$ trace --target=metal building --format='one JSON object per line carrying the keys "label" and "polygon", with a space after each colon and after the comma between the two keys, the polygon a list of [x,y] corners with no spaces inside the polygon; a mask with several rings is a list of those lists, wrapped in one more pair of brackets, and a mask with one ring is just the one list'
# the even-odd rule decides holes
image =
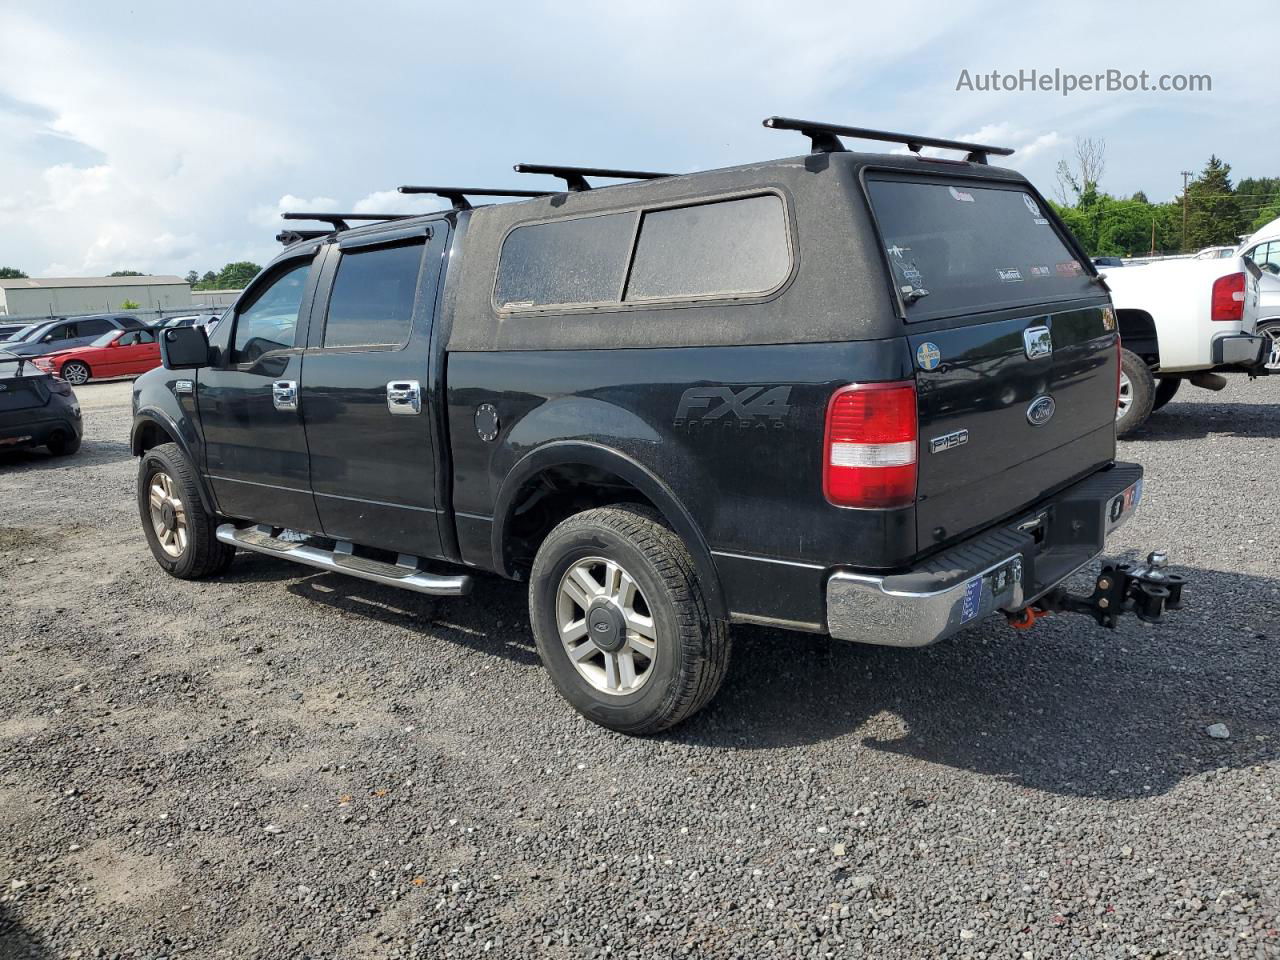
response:
{"label": "metal building", "polygon": [[118,277],[29,278],[0,280],[0,315],[19,316],[64,316],[121,311],[126,300],[136,303],[140,311],[188,307],[192,304],[190,286],[185,279],[173,276]]}

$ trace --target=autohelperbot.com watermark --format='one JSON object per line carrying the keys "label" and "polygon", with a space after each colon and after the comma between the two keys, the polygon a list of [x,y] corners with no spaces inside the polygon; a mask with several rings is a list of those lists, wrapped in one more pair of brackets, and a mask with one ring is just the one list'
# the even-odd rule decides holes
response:
{"label": "autohelperbot.com watermark", "polygon": [[1124,92],[1212,92],[1212,76],[1208,74],[1168,73],[1154,74],[1145,70],[1135,72],[1113,69],[1089,73],[1077,73],[1055,68],[1051,71],[1031,68],[1012,71],[972,71],[962,68],[956,86],[956,91],[979,92],[1048,92],[1067,96],[1079,92],[1119,93]]}

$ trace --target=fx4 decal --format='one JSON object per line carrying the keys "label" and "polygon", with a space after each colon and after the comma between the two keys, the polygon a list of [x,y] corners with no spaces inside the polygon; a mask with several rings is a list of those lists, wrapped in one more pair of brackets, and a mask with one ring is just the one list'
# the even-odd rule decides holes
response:
{"label": "fx4 decal", "polygon": [[791,386],[752,385],[738,388],[726,386],[689,388],[682,394],[674,421],[675,427],[718,424],[740,429],[773,427],[781,428],[790,408]]}

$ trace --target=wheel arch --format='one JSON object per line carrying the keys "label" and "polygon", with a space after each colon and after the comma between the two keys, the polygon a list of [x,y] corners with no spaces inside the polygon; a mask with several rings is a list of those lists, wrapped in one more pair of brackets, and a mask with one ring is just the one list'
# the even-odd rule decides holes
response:
{"label": "wheel arch", "polygon": [[130,448],[133,456],[140,457],[153,447],[173,441],[192,465],[203,508],[210,513],[216,513],[216,503],[199,466],[199,462],[190,446],[184,439],[177,425],[162,411],[152,408],[144,408],[136,414],[130,436]]}
{"label": "wheel arch", "polygon": [[1157,327],[1151,314],[1144,310],[1127,308],[1116,310],[1118,326],[1123,347],[1141,357],[1150,365],[1157,365],[1159,361],[1159,349]]}
{"label": "wheel arch", "polygon": [[[502,484],[495,505],[491,535],[493,568],[502,575],[519,579],[522,567],[521,548],[535,547],[554,524],[580,510],[610,503],[639,502],[652,508],[683,541],[692,558],[712,616],[727,620],[728,612],[710,549],[695,520],[670,488],[650,470],[631,457],[615,449],[589,441],[552,441],[528,453],[514,465]],[[531,534],[520,531],[519,513],[544,490],[550,490],[547,516],[529,527]],[[604,475],[609,486],[599,489],[591,479]],[[587,496],[587,500],[575,500],[575,494]]]}

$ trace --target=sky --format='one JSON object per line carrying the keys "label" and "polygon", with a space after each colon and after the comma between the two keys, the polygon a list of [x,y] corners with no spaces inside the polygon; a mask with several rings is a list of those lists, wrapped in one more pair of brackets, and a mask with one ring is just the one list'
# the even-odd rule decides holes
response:
{"label": "sky", "polygon": [[[1238,14],[1230,16],[1228,36],[1205,39],[1214,19],[1201,2],[1026,4],[919,0],[903,3],[620,0],[610,3],[301,2],[225,0],[204,4],[164,2],[24,3],[0,0],[0,260],[35,276],[102,275],[121,269],[182,275],[245,259],[264,264],[279,248],[274,240],[284,208],[417,213],[440,203],[393,192],[403,182],[534,188],[545,181],[510,170],[519,161],[685,172],[804,153],[809,143],[798,134],[765,130],[760,120],[774,114],[1013,146],[1007,162],[1053,196],[1055,166],[1080,136],[1106,139],[1105,191],[1167,200],[1182,189],[1181,170],[1199,171],[1212,152],[1231,163],[1233,177],[1280,175],[1280,125],[1274,98],[1280,65]],[[957,91],[960,76],[1056,69],[1078,75],[1107,71],[1211,75],[1212,92]]]}

